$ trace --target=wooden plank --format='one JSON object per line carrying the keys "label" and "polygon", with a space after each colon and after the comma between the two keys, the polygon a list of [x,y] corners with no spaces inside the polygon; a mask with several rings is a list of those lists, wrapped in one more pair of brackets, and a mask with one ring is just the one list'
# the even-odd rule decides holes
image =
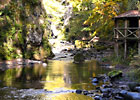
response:
{"label": "wooden plank", "polygon": [[[119,47],[118,40],[116,39],[115,41],[114,50],[115,53],[118,58],[119,55]],[[119,37],[119,33],[115,30],[114,31],[114,36],[116,36],[116,38],[120,38]],[[115,20],[115,28],[118,28],[118,22],[119,21]]]}
{"label": "wooden plank", "polygon": [[[123,32],[120,31],[120,29],[116,28],[114,29],[115,33],[117,33],[120,34],[121,36],[125,38],[128,37],[131,35],[135,36],[137,38],[139,37],[137,36],[137,31],[139,31],[139,29],[137,28],[138,29],[132,32],[130,29],[125,28],[121,30],[124,30],[125,32],[124,32],[124,35]],[[116,34],[114,35],[115,39],[117,36]],[[127,33],[127,35],[125,35],[125,32]],[[128,32],[130,33],[128,34]],[[126,31],[127,31],[127,32]]]}
{"label": "wooden plank", "polygon": [[120,30],[116,29],[117,34],[118,32],[118,38],[119,36],[119,32],[120,34],[120,35],[124,37],[125,39],[125,36]]}
{"label": "wooden plank", "polygon": [[[136,40],[140,39],[140,38],[132,37],[126,37],[127,40]],[[124,40],[126,38],[120,37],[118,38],[113,38],[119,40]]]}
{"label": "wooden plank", "polygon": [[[126,56],[127,52],[127,40],[128,39],[124,38],[124,59],[126,59],[127,55]],[[127,37],[127,30],[128,24],[128,20],[126,18],[125,23],[125,37]]]}
{"label": "wooden plank", "polygon": [[124,28],[126,27],[120,27],[116,28],[113,29],[117,29],[122,30],[129,29],[140,29],[139,27],[130,27]]}
{"label": "wooden plank", "polygon": [[131,34],[128,34],[127,37],[129,37],[131,35],[135,36],[137,39],[138,37],[136,34],[136,33],[138,30],[133,31],[133,32],[130,30],[127,31]]}

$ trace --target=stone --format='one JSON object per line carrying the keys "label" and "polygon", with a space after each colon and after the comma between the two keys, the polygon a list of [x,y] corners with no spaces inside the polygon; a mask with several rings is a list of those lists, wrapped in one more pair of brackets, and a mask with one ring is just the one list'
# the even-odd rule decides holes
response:
{"label": "stone", "polygon": [[122,90],[120,93],[120,94],[124,99],[125,100],[140,100],[140,93],[134,92],[129,92],[125,90]]}
{"label": "stone", "polygon": [[108,98],[110,97],[109,93],[103,93],[103,97]]}
{"label": "stone", "polygon": [[108,93],[112,92],[112,88],[106,88],[104,89],[100,89],[100,92],[103,93]]}
{"label": "stone", "polygon": [[96,96],[95,95],[94,100],[103,100],[102,97],[98,96]]}
{"label": "stone", "polygon": [[117,100],[124,100],[124,98],[120,96],[115,96],[114,98]]}
{"label": "stone", "polygon": [[100,90],[100,87],[96,87],[96,90]]}
{"label": "stone", "polygon": [[77,53],[74,57],[74,63],[83,63],[85,59],[84,55],[81,53]]}
{"label": "stone", "polygon": [[87,91],[83,91],[83,94],[86,95],[91,94]]}
{"label": "stone", "polygon": [[78,94],[81,94],[82,92],[82,90],[76,90],[77,95]]}
{"label": "stone", "polygon": [[120,85],[119,88],[125,90],[129,90],[129,89],[128,85]]}
{"label": "stone", "polygon": [[92,83],[98,83],[100,81],[95,77],[92,79]]}
{"label": "stone", "polygon": [[122,77],[122,73],[123,75],[122,71],[118,70],[116,70],[109,72],[108,75],[111,80],[112,81],[113,81],[118,78]]}
{"label": "stone", "polygon": [[108,85],[104,84],[101,86],[104,88],[112,88],[112,85]]}

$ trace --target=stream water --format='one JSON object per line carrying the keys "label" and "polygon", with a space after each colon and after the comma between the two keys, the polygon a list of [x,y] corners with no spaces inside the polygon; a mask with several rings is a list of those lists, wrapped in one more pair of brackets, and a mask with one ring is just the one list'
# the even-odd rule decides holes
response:
{"label": "stream water", "polygon": [[[86,99],[87,97],[85,96],[72,93],[73,92],[78,89],[83,90],[94,90],[95,86],[91,83],[91,77],[95,77],[96,75],[105,73],[109,71],[110,70],[98,66],[97,62],[93,60],[91,61],[86,61],[85,63],[79,64],[75,64],[71,62],[73,61],[64,61],[54,60],[50,60],[48,64],[48,66],[44,67],[42,65],[38,64],[30,65],[32,66],[19,67],[0,72],[0,100],[86,100],[93,100],[90,98]],[[55,97],[55,99],[52,98]]]}

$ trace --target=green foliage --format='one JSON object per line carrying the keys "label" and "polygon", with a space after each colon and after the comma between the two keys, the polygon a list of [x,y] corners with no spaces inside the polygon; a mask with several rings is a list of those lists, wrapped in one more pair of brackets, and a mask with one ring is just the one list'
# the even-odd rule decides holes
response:
{"label": "green foliage", "polygon": [[13,45],[13,42],[10,40],[9,40],[2,45],[4,46],[0,46],[0,55],[2,60],[10,60],[14,58],[16,58],[20,55],[16,53],[16,49]]}
{"label": "green foliage", "polygon": [[108,48],[103,45],[95,44],[92,46],[98,51],[107,49]]}
{"label": "green foliage", "polygon": [[[47,52],[45,57],[49,56],[51,54],[51,50],[50,46],[48,46],[49,44],[44,43],[42,38],[42,41],[43,45],[37,46],[32,46],[29,48],[27,48],[27,41],[29,45],[32,44],[28,42],[28,35],[32,32],[30,31],[31,29],[33,33],[35,29],[36,30],[38,33],[44,34],[43,33],[46,27],[46,22],[42,23],[40,23],[40,19],[42,19],[42,20],[46,18],[45,12],[42,10],[40,0],[23,0],[18,2],[18,4],[16,0],[12,0],[2,9],[0,9],[0,22],[1,20],[0,27],[0,46],[1,44],[0,51],[0,59],[7,60],[24,57],[27,58],[32,59],[33,55],[38,52],[40,52],[40,50],[39,48],[43,47],[43,50],[45,46],[46,53]],[[37,18],[34,13],[35,12],[40,14],[39,18],[38,16]],[[38,30],[37,31],[36,29],[38,28]],[[34,11],[37,10],[39,11]],[[41,13],[38,12],[40,12],[41,10]],[[33,51],[32,49],[33,47]]]}
{"label": "green foliage", "polygon": [[140,8],[139,7],[139,0],[128,0],[127,6],[128,4],[127,9],[128,10],[132,10]]}
{"label": "green foliage", "polygon": [[138,55],[134,55],[136,56],[131,57],[131,60],[129,65],[132,66],[140,66],[140,56]]}
{"label": "green foliage", "polygon": [[68,29],[69,27],[69,32],[64,33],[66,34],[67,41],[68,40],[75,40],[80,39],[80,40],[84,37],[85,37],[86,34],[90,35],[88,34],[92,31],[94,30],[90,27],[84,27],[83,25],[84,21],[88,18],[89,14],[90,11],[91,13],[90,9],[89,11],[82,11],[74,12],[74,14],[72,18],[71,17],[70,22],[67,26]]}
{"label": "green foliage", "polygon": [[124,65],[128,65],[129,64],[129,60],[125,59],[124,58],[124,57],[120,55],[117,57],[114,53],[113,55],[103,58],[102,59],[103,62],[107,62],[112,64],[113,65],[117,65],[121,64]]}
{"label": "green foliage", "polygon": [[127,76],[133,81],[140,82],[140,68],[136,69],[135,67],[135,69],[131,69],[131,71],[127,72]]}
{"label": "green foliage", "polygon": [[47,39],[48,38],[43,38],[43,47],[46,52],[46,55],[45,53],[46,58],[49,57],[53,57],[54,55],[52,52],[51,46],[50,45]]}

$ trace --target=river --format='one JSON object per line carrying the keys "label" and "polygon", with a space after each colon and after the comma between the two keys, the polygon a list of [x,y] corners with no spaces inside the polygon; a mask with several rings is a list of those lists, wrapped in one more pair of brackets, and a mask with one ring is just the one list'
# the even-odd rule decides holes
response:
{"label": "river", "polygon": [[[89,98],[85,100],[93,100],[92,99],[85,96],[72,93],[73,92],[78,89],[79,90],[94,90],[96,87],[91,83],[91,79],[90,78],[94,77],[100,74],[103,74],[109,71],[109,70],[99,66],[97,62],[94,60],[89,61],[85,61],[84,63],[79,64],[75,64],[71,61],[49,60],[48,64],[49,65],[45,67],[40,64],[34,64],[29,66],[12,68],[5,71],[0,72],[0,100],[63,100],[84,100],[86,99],[84,98]],[[76,99],[74,98],[77,97]]]}

